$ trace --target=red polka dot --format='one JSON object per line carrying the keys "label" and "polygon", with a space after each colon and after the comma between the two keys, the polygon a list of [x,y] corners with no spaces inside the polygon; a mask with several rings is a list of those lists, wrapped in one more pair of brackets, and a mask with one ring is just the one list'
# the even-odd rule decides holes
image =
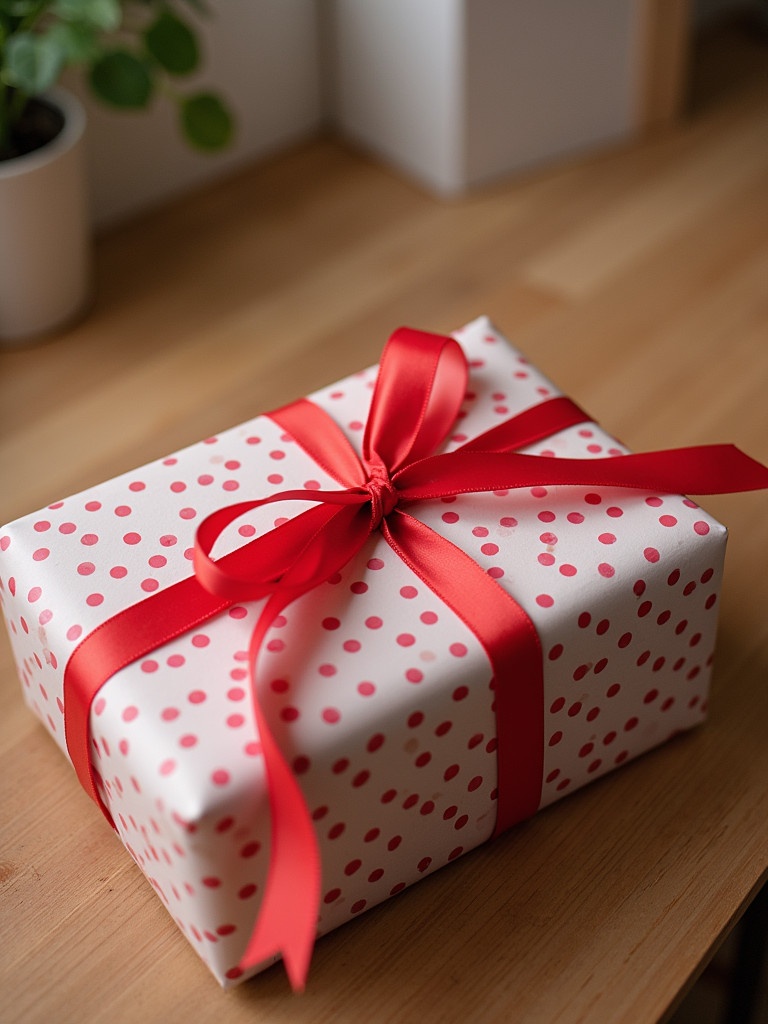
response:
{"label": "red polka dot", "polygon": [[405,676],[408,681],[412,683],[420,683],[423,679],[423,673],[421,670],[414,668],[410,668],[406,671]]}
{"label": "red polka dot", "polygon": [[499,549],[498,545],[494,543],[486,543],[481,546],[481,552],[485,555],[489,556],[494,555],[498,553]]}
{"label": "red polka dot", "polygon": [[518,521],[514,517],[507,516],[500,518],[499,523],[502,527],[508,528],[512,528],[518,526]]}
{"label": "red polka dot", "polygon": [[704,521],[698,521],[693,524],[693,528],[696,533],[701,536],[707,535],[710,531],[710,525]]}
{"label": "red polka dot", "polygon": [[569,577],[574,577],[577,573],[577,568],[571,564],[565,563],[559,567],[559,572],[564,576]]}
{"label": "red polka dot", "polygon": [[383,621],[380,617],[376,616],[369,616],[365,621],[365,626],[370,629],[378,629],[382,627]]}
{"label": "red polka dot", "polygon": [[226,785],[230,780],[230,773],[224,769],[217,769],[212,772],[211,779],[214,784],[218,786]]}
{"label": "red polka dot", "polygon": [[551,595],[547,594],[539,594],[536,598],[536,602],[540,607],[547,608],[551,607],[555,604],[554,599]]}
{"label": "red polka dot", "polygon": [[241,848],[240,853],[241,858],[247,859],[256,855],[261,848],[261,844],[257,841],[250,841]]}
{"label": "red polka dot", "polygon": [[553,645],[553,646],[548,653],[548,658],[553,661],[558,659],[562,654],[564,649],[562,644],[558,644]]}
{"label": "red polka dot", "polygon": [[596,505],[601,504],[602,499],[600,495],[595,493],[589,493],[584,496],[584,500],[587,504]]}
{"label": "red polka dot", "polygon": [[583,523],[585,518],[583,514],[576,512],[570,512],[566,517],[568,521],[574,524],[579,524]]}
{"label": "red polka dot", "polygon": [[371,558],[367,563],[368,568],[375,571],[383,569],[385,564],[383,560],[379,558]]}
{"label": "red polka dot", "polygon": [[444,512],[441,517],[443,521],[447,524],[453,524],[459,521],[460,518],[458,514],[454,512]]}
{"label": "red polka dot", "polygon": [[401,633],[396,638],[396,642],[401,646],[405,647],[412,646],[416,642],[415,638],[412,634],[408,633]]}
{"label": "red polka dot", "polygon": [[663,515],[659,517],[659,523],[666,527],[674,527],[677,523],[677,518],[671,515]]}
{"label": "red polka dot", "polygon": [[599,542],[605,545],[611,545],[616,542],[616,536],[611,533],[603,533],[598,536]]}
{"label": "red polka dot", "polygon": [[551,566],[555,563],[555,559],[554,555],[547,553],[543,553],[538,555],[538,562],[543,565],[547,566]]}

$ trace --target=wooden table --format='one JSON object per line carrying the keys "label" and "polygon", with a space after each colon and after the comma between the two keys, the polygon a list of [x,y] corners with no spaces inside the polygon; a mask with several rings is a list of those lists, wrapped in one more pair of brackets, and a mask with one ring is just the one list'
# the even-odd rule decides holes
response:
{"label": "wooden table", "polygon": [[[314,143],[119,230],[98,241],[96,302],[88,319],[56,340],[0,356],[0,473],[4,521],[295,397],[373,361],[389,331],[401,321],[443,332],[486,311],[545,371],[634,449],[730,440],[768,461],[768,309],[768,236],[766,98],[758,51],[728,35],[698,60],[692,119],[673,133],[609,156],[486,190],[464,201],[444,205],[333,142]],[[572,796],[319,942],[306,994],[292,998],[280,966],[232,993],[222,994],[79,787],[54,745],[22,704],[7,643],[0,648],[0,774],[2,790],[0,1016],[4,1022],[103,1021],[342,1022],[653,1022],[667,1015],[734,923],[768,872],[768,573],[768,494],[711,498],[704,504],[731,529],[709,723]]]}

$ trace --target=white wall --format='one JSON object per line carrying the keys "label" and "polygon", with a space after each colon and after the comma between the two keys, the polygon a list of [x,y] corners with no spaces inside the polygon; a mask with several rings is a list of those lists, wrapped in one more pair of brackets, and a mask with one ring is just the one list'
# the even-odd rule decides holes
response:
{"label": "white wall", "polygon": [[88,145],[93,219],[98,226],[108,225],[164,201],[318,131],[324,117],[318,39],[318,10],[315,0],[210,0],[210,17],[201,20],[200,32],[205,54],[203,70],[197,77],[197,85],[212,88],[227,96],[237,115],[237,142],[222,155],[197,154],[183,142],[176,125],[175,107],[163,98],[157,98],[149,112],[131,113],[109,110],[90,96],[78,74],[69,72],[64,83],[83,99],[89,114]]}

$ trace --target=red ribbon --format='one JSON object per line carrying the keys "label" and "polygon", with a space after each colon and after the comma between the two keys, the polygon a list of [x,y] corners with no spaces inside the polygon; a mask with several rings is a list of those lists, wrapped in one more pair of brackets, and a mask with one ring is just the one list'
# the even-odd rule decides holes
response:
{"label": "red ribbon", "polygon": [[[258,920],[240,965],[243,970],[281,952],[294,989],[304,985],[315,935],[320,893],[319,855],[314,830],[299,785],[272,734],[255,685],[258,655],[265,636],[276,617],[289,604],[340,570],[377,530],[412,571],[474,632],[488,656],[495,684],[498,743],[498,808],[495,835],[538,810],[540,799],[543,756],[543,667],[536,628],[522,608],[465,553],[404,510],[405,505],[463,493],[557,484],[636,488],[665,493],[720,494],[768,487],[768,470],[731,445],[714,445],[600,459],[554,459],[520,454],[513,451],[589,418],[567,398],[554,398],[520,414],[448,454],[432,454],[446,440],[466,391],[467,363],[456,340],[403,328],[393,335],[383,353],[360,458],[333,420],[318,407],[303,399],[270,414],[343,489],[338,491],[292,490],[222,508],[208,517],[197,530],[193,575],[117,614],[84,639],[71,655],[64,676],[65,728],[68,749],[80,781],[112,821],[99,793],[89,755],[89,709],[100,687],[121,668],[237,602],[267,598],[252,635],[249,653],[255,714],[265,762],[272,823],[270,868]],[[299,498],[315,506],[217,561],[209,555],[224,528],[243,514],[268,503]]]}

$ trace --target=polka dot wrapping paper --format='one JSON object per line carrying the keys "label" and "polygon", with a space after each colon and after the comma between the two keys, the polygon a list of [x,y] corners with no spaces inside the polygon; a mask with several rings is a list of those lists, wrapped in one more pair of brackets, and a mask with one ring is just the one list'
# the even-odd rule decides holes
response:
{"label": "polka dot wrapping paper", "polygon": [[[327,932],[487,840],[494,831],[497,794],[496,731],[490,663],[475,635],[374,532],[356,558],[277,616],[259,658],[259,681],[275,735],[301,787],[316,830],[322,866],[319,933]],[[726,530],[686,496],[616,487],[553,486],[450,496],[408,510],[463,550],[525,610],[539,633],[544,669],[543,807],[705,718]],[[261,747],[249,692],[248,643],[263,601],[233,606],[117,672],[102,688],[91,710],[91,758],[120,837],[187,938],[223,986],[237,985],[250,974],[237,967],[257,915],[270,857],[270,820]],[[119,611],[190,575],[195,530],[203,519],[222,505],[287,489],[334,489],[337,483],[267,415],[26,516],[0,530],[0,592],[25,699],[65,753],[63,675],[67,660],[82,639]],[[455,333],[471,365],[469,390],[445,452],[560,392],[482,317]],[[309,396],[331,416],[359,451],[376,371],[373,367]],[[628,451],[594,423],[579,423],[524,450],[540,456],[609,459]],[[235,520],[213,554],[224,554],[307,507],[300,502],[263,506]]]}

